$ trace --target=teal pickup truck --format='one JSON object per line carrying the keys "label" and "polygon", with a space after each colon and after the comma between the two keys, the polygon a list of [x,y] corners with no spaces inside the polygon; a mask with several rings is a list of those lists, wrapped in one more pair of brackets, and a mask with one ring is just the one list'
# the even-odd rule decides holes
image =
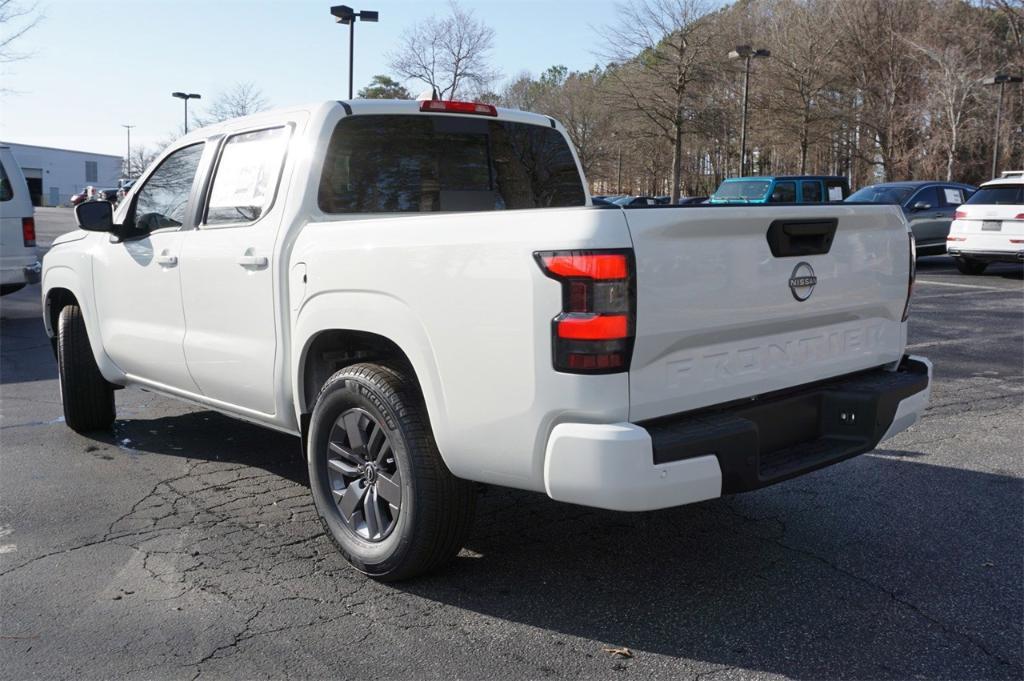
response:
{"label": "teal pickup truck", "polygon": [[725,179],[709,200],[709,204],[767,204],[772,203],[807,204],[842,201],[850,194],[847,178],[840,176],[755,176]]}

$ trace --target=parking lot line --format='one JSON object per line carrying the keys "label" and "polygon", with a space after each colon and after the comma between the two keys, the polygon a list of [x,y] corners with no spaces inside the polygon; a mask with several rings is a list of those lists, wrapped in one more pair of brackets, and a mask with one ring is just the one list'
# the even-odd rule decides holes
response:
{"label": "parking lot line", "polygon": [[964,284],[938,281],[923,279],[917,279],[915,283],[924,284],[928,284],[940,286],[944,286],[962,288],[980,289],[997,291],[1014,290],[997,287],[970,284]]}

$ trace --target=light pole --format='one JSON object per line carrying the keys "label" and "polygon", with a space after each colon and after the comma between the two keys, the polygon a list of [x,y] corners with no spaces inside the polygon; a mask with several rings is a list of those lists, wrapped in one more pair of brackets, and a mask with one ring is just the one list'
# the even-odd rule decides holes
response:
{"label": "light pole", "polygon": [[1008,83],[1020,83],[1024,81],[1024,77],[1020,76],[1013,76],[1001,73],[982,81],[983,85],[992,86],[999,85],[999,94],[994,135],[994,142],[992,166],[991,172],[992,178],[996,177],[997,173],[1000,139],[1001,117],[1001,112],[1003,104],[1005,85]]}
{"label": "light pole", "polygon": [[757,58],[770,58],[770,51],[766,49],[754,49],[748,45],[740,45],[728,54],[729,59],[744,59],[745,63],[742,108],[741,131],[741,163],[740,176],[746,176],[746,137],[748,102],[749,80],[751,60]]}
{"label": "light pole", "polygon": [[178,98],[184,100],[184,131],[187,135],[188,129],[188,103],[189,99],[201,99],[201,94],[178,92],[173,92],[172,97]]}
{"label": "light pole", "polygon": [[371,22],[377,22],[379,19],[379,12],[364,10],[356,13],[351,7],[344,5],[330,7],[330,14],[336,18],[337,23],[350,25],[349,63],[349,73],[348,96],[349,100],[353,98],[353,74],[354,52],[354,27],[357,17],[362,21]]}
{"label": "light pole", "polygon": [[125,176],[129,181],[131,178],[131,165],[130,152],[131,154],[130,130],[136,125],[122,124],[122,127],[126,129],[127,135],[127,150],[125,162]]}

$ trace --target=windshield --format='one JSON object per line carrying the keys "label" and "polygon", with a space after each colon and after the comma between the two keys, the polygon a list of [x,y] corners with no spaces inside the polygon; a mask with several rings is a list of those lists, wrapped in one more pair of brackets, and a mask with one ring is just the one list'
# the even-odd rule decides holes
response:
{"label": "windshield", "polygon": [[742,181],[729,181],[723,182],[714,194],[712,198],[716,200],[744,200],[746,201],[763,199],[768,192],[771,182],[770,180],[746,180]]}
{"label": "windshield", "polygon": [[980,188],[966,203],[970,205],[1013,205],[1024,204],[1024,184],[1003,184]]}
{"label": "windshield", "polygon": [[861,202],[887,204],[902,204],[914,190],[914,187],[892,186],[876,186],[878,185],[863,188],[849,196],[845,201],[852,202]]}

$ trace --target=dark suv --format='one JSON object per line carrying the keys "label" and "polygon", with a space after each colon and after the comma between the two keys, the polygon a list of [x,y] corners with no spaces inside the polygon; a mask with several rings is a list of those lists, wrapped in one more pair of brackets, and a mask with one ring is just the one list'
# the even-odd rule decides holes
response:
{"label": "dark suv", "polygon": [[953,220],[956,207],[965,202],[977,191],[977,187],[960,183],[933,181],[909,181],[877,184],[862,188],[848,197],[845,201],[852,202],[883,203],[900,205],[914,235],[918,255],[936,255],[946,253],[946,238]]}

